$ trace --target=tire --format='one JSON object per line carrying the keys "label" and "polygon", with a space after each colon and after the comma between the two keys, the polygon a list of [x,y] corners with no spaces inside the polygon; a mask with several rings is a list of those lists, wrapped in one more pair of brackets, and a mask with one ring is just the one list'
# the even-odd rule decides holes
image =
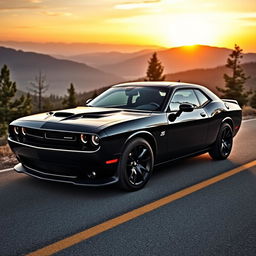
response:
{"label": "tire", "polygon": [[209,155],[215,160],[223,160],[227,158],[230,154],[232,149],[233,141],[233,132],[231,127],[228,123],[224,123],[221,127],[217,136],[217,138],[210,151],[209,150]]}
{"label": "tire", "polygon": [[149,143],[145,139],[141,138],[135,138],[128,143],[123,152],[119,163],[117,172],[119,179],[119,187],[127,191],[135,191],[141,189],[147,183],[151,176],[153,171],[154,161],[154,156],[153,151]]}

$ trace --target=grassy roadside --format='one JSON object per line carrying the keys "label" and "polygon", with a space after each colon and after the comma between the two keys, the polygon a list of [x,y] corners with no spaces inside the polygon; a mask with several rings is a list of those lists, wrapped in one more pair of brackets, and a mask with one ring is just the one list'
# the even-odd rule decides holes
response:
{"label": "grassy roadside", "polygon": [[256,118],[256,109],[253,108],[248,106],[244,106],[246,107],[243,107],[242,113],[243,117],[243,120],[254,118]]}
{"label": "grassy roadside", "polygon": [[12,152],[9,146],[10,145],[3,145],[5,146],[0,146],[0,170],[3,169],[12,167],[19,162],[17,160],[16,158]]}

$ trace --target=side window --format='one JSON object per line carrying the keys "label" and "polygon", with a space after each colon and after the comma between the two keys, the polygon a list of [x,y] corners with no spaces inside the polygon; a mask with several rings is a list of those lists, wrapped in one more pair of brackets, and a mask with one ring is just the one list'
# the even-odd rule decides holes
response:
{"label": "side window", "polygon": [[191,89],[179,89],[181,90],[177,90],[172,97],[170,105],[170,110],[173,111],[178,111],[179,109],[180,104],[184,103],[188,103],[193,105],[195,108],[200,106],[198,105],[200,105],[196,96],[193,90]]}
{"label": "side window", "polygon": [[198,98],[200,105],[200,106],[205,105],[208,101],[209,103],[209,99],[210,98],[206,97],[206,95],[199,90],[194,90]]}

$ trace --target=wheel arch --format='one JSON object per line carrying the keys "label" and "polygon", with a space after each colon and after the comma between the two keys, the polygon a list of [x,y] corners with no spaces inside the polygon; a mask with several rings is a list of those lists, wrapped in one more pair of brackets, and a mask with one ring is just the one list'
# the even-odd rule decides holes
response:
{"label": "wheel arch", "polygon": [[153,151],[154,155],[154,157],[156,157],[157,149],[157,145],[156,140],[153,135],[153,134],[147,131],[140,131],[136,132],[130,135],[126,140],[122,149],[122,151],[123,151],[127,144],[127,143],[133,139],[138,138],[142,138],[146,140],[150,145]]}
{"label": "wheel arch", "polygon": [[231,127],[233,132],[234,130],[234,123],[231,117],[227,117],[223,119],[221,123],[221,124],[226,123],[228,123]]}

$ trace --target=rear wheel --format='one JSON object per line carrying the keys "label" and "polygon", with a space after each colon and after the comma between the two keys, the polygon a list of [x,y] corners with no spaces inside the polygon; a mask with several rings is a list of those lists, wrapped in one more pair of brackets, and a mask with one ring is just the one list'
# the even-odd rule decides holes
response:
{"label": "rear wheel", "polygon": [[140,189],[147,183],[150,178],[152,174],[154,162],[154,157],[152,149],[149,143],[145,139],[141,138],[136,138],[130,141],[127,145],[124,151],[120,160],[118,168],[119,186],[123,189],[130,191],[134,191]]}
{"label": "rear wheel", "polygon": [[230,154],[232,149],[233,141],[233,134],[232,129],[230,125],[226,123],[223,123],[221,127],[216,140],[212,148],[209,152],[210,155],[213,159],[218,160],[222,160],[227,158]]}

